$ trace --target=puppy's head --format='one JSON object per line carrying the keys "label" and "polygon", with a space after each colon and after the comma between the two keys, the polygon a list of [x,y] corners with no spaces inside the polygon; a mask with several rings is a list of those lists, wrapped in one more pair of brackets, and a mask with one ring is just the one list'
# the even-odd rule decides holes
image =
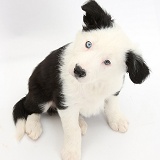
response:
{"label": "puppy's head", "polygon": [[105,11],[95,2],[95,1],[91,0],[82,6],[82,10],[84,10],[85,14],[83,18],[84,25],[82,29],[77,35],[75,40],[72,45],[73,47],[73,53],[71,58],[70,56],[70,69],[73,75],[78,81],[87,83],[99,80],[103,81],[107,81],[107,80],[111,81],[120,77],[123,77],[126,72],[128,72],[131,79],[133,83],[142,83],[149,74],[149,69],[145,63],[142,57],[136,53],[136,49],[132,43],[124,33],[120,27],[115,23],[111,16]]}

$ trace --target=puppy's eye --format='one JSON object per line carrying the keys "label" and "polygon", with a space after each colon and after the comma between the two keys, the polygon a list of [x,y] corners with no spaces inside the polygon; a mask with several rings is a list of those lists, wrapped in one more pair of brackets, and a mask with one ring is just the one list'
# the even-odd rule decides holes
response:
{"label": "puppy's eye", "polygon": [[104,63],[106,65],[110,65],[112,63],[108,60],[105,60]]}
{"label": "puppy's eye", "polygon": [[91,48],[92,44],[90,41],[87,41],[85,45],[87,49],[88,48]]}

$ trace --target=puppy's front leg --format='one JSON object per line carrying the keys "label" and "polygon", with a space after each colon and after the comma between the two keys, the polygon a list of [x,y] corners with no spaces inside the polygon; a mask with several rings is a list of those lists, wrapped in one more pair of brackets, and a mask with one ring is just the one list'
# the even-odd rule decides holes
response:
{"label": "puppy's front leg", "polygon": [[67,109],[63,110],[58,110],[58,112],[60,116],[61,119],[64,132],[64,145],[61,153],[62,159],[63,160],[80,160],[81,158],[81,130],[79,124],[79,111],[74,108],[76,107],[68,107]]}
{"label": "puppy's front leg", "polygon": [[118,96],[113,96],[111,97],[105,101],[105,108],[104,106],[105,113],[107,117],[108,123],[111,128],[116,131],[122,132],[126,132],[128,129],[128,122],[124,115],[121,112],[119,108],[119,103]]}

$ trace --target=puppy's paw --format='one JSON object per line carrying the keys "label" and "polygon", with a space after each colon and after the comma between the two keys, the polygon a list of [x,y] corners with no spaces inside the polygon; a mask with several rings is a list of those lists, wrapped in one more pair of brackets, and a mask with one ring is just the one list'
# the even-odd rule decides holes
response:
{"label": "puppy's paw", "polygon": [[79,119],[79,125],[81,129],[81,134],[84,135],[86,134],[87,130],[87,124],[83,118],[81,116]]}
{"label": "puppy's paw", "polygon": [[62,160],[81,160],[80,155],[77,151],[71,151],[68,149],[63,149],[61,153]]}
{"label": "puppy's paw", "polygon": [[42,132],[42,129],[40,121],[40,115],[36,114],[31,114],[33,115],[28,116],[26,123],[26,132],[29,137],[34,140],[38,139],[40,136]]}
{"label": "puppy's paw", "polygon": [[108,117],[108,123],[111,128],[115,131],[121,132],[124,133],[128,130],[129,124],[128,120],[121,114],[113,114],[112,116]]}

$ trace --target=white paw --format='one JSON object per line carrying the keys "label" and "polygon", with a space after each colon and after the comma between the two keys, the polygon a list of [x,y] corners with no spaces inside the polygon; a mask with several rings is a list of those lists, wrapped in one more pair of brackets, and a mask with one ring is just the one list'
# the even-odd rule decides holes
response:
{"label": "white paw", "polygon": [[33,115],[29,115],[26,122],[26,132],[29,137],[34,140],[38,139],[40,136],[42,132],[42,129],[40,121],[40,115],[36,114],[31,114]]}
{"label": "white paw", "polygon": [[63,149],[61,153],[62,159],[63,160],[78,160],[82,159],[80,158],[80,154],[77,154],[79,153],[75,151],[71,151],[68,149],[69,150],[64,149],[64,151]]}
{"label": "white paw", "polygon": [[81,129],[81,134],[84,135],[86,134],[87,130],[87,124],[83,118],[81,116],[79,119],[79,125]]}
{"label": "white paw", "polygon": [[126,118],[121,114],[113,114],[112,116],[108,117],[108,123],[111,128],[115,131],[118,131],[123,133],[127,131],[129,126],[129,124]]}

